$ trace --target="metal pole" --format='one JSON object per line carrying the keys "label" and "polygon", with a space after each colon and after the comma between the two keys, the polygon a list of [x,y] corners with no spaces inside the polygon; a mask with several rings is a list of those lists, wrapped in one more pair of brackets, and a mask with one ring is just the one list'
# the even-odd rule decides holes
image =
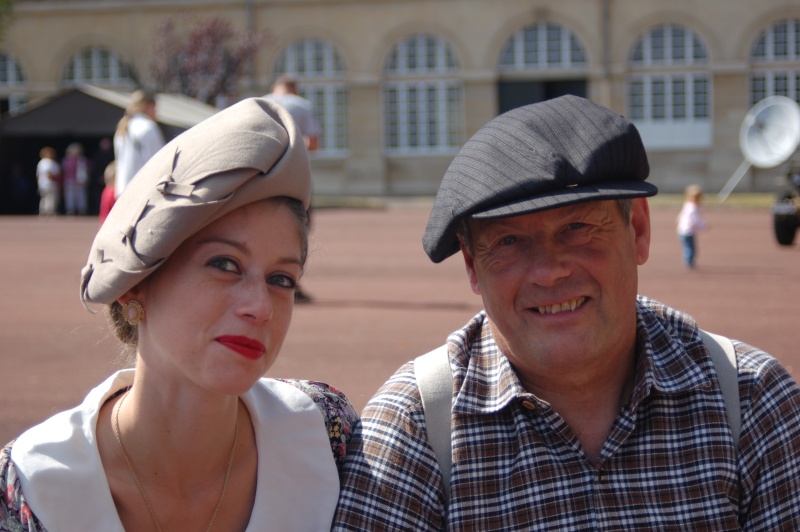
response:
{"label": "metal pole", "polygon": [[[246,0],[246,8],[247,28],[250,33],[255,33],[254,9],[253,0]],[[256,91],[255,62],[255,56],[252,56],[249,61],[248,71],[249,69],[249,87],[250,95],[255,95]]]}

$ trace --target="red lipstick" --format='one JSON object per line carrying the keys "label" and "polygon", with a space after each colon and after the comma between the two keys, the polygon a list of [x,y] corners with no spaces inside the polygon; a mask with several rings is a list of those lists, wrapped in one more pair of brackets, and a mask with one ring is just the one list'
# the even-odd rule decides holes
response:
{"label": "red lipstick", "polygon": [[256,360],[262,356],[266,351],[266,347],[259,341],[243,336],[221,336],[214,339],[219,343],[248,359],[252,360]]}

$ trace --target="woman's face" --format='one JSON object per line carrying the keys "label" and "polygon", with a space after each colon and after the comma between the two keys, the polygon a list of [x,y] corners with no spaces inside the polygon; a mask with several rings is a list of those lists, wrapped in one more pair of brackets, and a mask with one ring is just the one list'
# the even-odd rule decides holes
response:
{"label": "woman's face", "polygon": [[295,289],[302,272],[301,228],[298,221],[285,204],[266,200],[235,210],[209,225],[185,241],[159,270],[127,295],[137,299],[145,309],[145,319],[139,326],[139,355],[146,366],[154,369],[156,375],[184,377],[203,388],[231,394],[244,393],[272,365],[284,340],[291,320]]}

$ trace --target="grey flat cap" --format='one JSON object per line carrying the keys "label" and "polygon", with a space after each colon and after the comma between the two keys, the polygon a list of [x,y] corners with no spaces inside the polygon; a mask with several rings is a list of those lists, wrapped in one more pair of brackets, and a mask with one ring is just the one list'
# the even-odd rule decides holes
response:
{"label": "grey flat cap", "polygon": [[423,239],[424,249],[433,262],[440,262],[458,251],[457,227],[463,218],[496,218],[520,215],[592,200],[642,197],[657,194],[657,187],[644,181],[650,173],[647,156],[638,132],[633,124],[619,114],[586,99],[575,96],[564,96],[555,99],[514,109],[490,121],[465,143],[448,168],[439,188]]}
{"label": "grey flat cap", "polygon": [[260,98],[250,98],[223,110],[181,134],[156,153],[136,175],[116,203],[96,236],[91,248],[87,264],[81,272],[80,296],[83,303],[110,304],[136,285],[161,265],[183,241],[205,226],[241,206],[271,197],[285,196],[297,199],[308,208],[311,192],[310,166],[303,139],[288,113],[280,106]]}

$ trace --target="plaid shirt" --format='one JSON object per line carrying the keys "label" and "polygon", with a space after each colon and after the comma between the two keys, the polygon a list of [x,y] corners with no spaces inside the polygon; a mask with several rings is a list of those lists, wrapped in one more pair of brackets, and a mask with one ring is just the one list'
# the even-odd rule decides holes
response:
{"label": "plaid shirt", "polygon": [[535,530],[800,530],[800,390],[786,370],[770,355],[739,342],[734,342],[738,358],[742,429],[737,457],[712,362],[690,317],[641,296],[638,301],[638,363],[635,384],[629,403],[620,412],[605,443],[599,465],[591,465],[574,433],[548,403],[525,391],[505,356],[500,355],[483,312],[448,339],[455,389],[453,408],[451,502],[447,508],[436,458],[426,439],[425,421],[412,363],[405,364],[374,396],[365,409],[349,447],[334,530],[444,530],[445,514],[451,531]]}

